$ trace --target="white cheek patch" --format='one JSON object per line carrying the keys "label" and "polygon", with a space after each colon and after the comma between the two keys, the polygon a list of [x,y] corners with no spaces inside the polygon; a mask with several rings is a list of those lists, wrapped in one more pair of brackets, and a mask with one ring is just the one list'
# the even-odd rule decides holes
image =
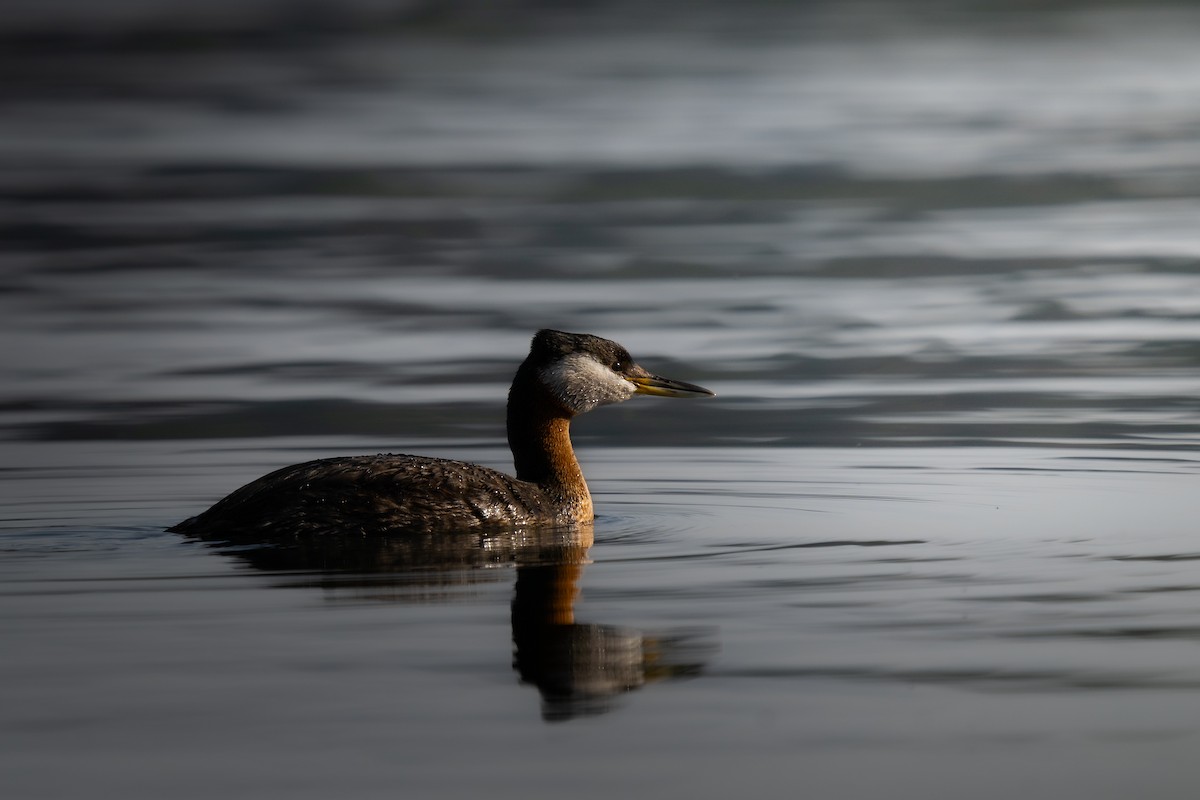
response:
{"label": "white cheek patch", "polygon": [[636,386],[593,358],[584,354],[574,353],[566,356],[540,371],[540,378],[549,390],[567,407],[578,413],[584,413],[602,405],[621,402],[633,396],[636,391]]}

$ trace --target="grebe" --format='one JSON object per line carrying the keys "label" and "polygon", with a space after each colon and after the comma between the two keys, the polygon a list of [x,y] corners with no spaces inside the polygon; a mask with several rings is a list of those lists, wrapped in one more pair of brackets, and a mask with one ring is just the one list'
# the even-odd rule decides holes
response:
{"label": "grebe", "polygon": [[602,405],[622,402],[638,394],[677,397],[713,396],[713,392],[695,385],[655,376],[637,364],[621,344],[592,335],[541,329],[533,338],[529,355],[519,367],[510,389],[507,407],[507,433],[517,478],[472,463],[420,456],[391,454],[327,458],[285,467],[247,484],[199,515],[183,521],[169,530],[202,536],[276,533],[423,531],[539,525],[571,525],[593,520],[593,502],[569,438],[570,419]]}

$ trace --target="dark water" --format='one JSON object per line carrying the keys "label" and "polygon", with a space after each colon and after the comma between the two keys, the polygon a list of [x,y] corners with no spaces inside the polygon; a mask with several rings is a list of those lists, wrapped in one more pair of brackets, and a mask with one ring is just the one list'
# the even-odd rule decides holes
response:
{"label": "dark water", "polygon": [[[0,114],[0,438],[0,642],[0,765],[6,797],[385,797],[696,796],[1193,798],[1200,731],[1200,550],[1195,527],[1200,456],[1200,19],[1177,8],[1080,4],[1025,14],[986,4],[930,16],[859,5],[627,16],[630,6],[601,4],[584,13],[498,21],[494,14],[365,16],[327,30],[303,14],[271,34],[249,22],[207,33],[123,26],[7,35]],[[574,437],[598,506],[593,544],[563,536],[474,536],[228,548],[162,531],[266,470],[316,456],[388,450],[457,457],[507,469],[502,403],[512,372],[539,326],[592,332],[620,340],[649,368],[715,389],[711,402],[640,400],[579,419]]]}

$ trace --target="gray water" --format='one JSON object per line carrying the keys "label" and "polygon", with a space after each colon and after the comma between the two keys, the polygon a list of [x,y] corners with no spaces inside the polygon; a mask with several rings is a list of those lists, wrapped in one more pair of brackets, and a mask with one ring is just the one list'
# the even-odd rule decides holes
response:
{"label": "gray water", "polygon": [[[248,21],[181,34],[166,20],[7,34],[0,102],[0,453],[0,770],[5,798],[637,796],[1194,798],[1200,729],[1200,545],[1195,541],[1200,417],[1200,17],[1175,7],[1076,4],[1020,14],[988,3],[962,7],[751,4],[748,12],[608,4],[574,15],[361,16],[340,27],[292,16],[283,32]],[[325,542],[293,548],[196,542],[162,530],[268,470],[313,457],[362,452],[420,452],[510,468],[502,427],[506,384],[540,326],[617,338],[649,369],[714,389],[712,401],[639,400],[580,418],[573,435],[599,511],[592,545],[561,535]]]}

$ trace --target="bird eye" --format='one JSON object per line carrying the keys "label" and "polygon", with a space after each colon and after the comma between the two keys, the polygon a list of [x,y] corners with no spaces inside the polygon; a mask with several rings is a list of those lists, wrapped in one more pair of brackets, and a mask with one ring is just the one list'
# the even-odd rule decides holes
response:
{"label": "bird eye", "polygon": [[618,372],[624,371],[625,366],[625,362],[618,360],[612,366],[613,371]]}

